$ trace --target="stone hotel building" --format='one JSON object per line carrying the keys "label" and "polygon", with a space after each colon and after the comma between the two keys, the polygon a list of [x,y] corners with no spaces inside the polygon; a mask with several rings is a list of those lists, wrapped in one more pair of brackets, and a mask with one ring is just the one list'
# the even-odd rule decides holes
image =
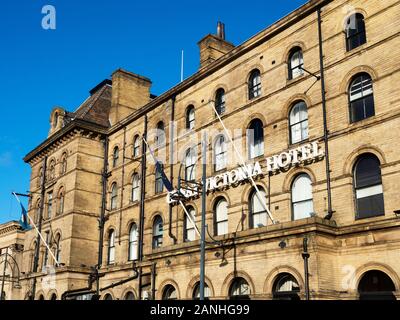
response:
{"label": "stone hotel building", "polygon": [[[236,47],[225,39],[225,27],[220,22],[216,35],[210,34],[199,41],[200,57],[199,69],[195,74],[159,96],[151,94],[151,79],[121,69],[92,89],[88,98],[72,112],[57,106],[51,111],[49,136],[23,158],[31,166],[29,214],[35,221],[52,251],[47,250],[34,229],[23,231],[14,221],[0,226],[0,245],[3,260],[8,259],[3,292],[6,299],[90,299],[94,294],[101,299],[198,299],[199,292],[200,240],[188,216],[169,194],[155,165],[151,152],[162,161],[165,174],[176,189],[179,181],[186,188],[202,181],[202,133],[208,131],[206,147],[207,166],[205,296],[212,299],[400,299],[400,105],[400,44],[400,0],[312,0]],[[183,204],[200,229],[202,206],[200,195],[187,192]]]}

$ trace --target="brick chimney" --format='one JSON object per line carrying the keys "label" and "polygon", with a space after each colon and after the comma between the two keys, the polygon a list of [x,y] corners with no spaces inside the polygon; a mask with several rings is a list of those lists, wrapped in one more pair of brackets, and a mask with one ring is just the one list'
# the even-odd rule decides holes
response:
{"label": "brick chimney", "polygon": [[150,94],[151,81],[147,78],[122,69],[117,69],[112,75],[112,98],[109,119],[112,126],[148,103],[151,99]]}
{"label": "brick chimney", "polygon": [[215,35],[210,34],[205,37],[201,40],[198,43],[200,50],[200,68],[204,67],[215,61],[233,49],[235,46],[231,43],[225,40],[225,26],[222,22],[218,22],[217,29],[217,34]]}

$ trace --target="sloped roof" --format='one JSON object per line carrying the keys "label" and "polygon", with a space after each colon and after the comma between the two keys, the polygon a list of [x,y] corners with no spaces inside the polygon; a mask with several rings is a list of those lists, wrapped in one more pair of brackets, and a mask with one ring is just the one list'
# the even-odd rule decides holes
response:
{"label": "sloped roof", "polygon": [[92,91],[92,95],[87,99],[77,108],[75,112],[67,112],[64,122],[64,126],[75,119],[79,119],[97,124],[108,128],[110,126],[109,119],[109,114],[111,106],[111,99],[112,89],[108,82],[104,82],[104,84],[94,92]]}

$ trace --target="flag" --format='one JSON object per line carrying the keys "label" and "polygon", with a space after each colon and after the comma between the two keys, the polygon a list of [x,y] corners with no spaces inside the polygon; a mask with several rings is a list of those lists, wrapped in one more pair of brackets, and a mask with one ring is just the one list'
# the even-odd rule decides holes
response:
{"label": "flag", "polygon": [[28,215],[26,210],[16,194],[14,193],[13,193],[19,203],[21,207],[21,217],[19,221],[20,224],[23,230],[30,230],[31,228],[30,223],[29,225]]}
{"label": "flag", "polygon": [[143,139],[149,149],[151,155],[155,163],[156,169],[156,170],[161,177],[163,183],[167,190],[170,192],[174,191],[174,189],[171,183],[167,177],[164,171],[162,162],[157,159],[147,142],[143,137]]}

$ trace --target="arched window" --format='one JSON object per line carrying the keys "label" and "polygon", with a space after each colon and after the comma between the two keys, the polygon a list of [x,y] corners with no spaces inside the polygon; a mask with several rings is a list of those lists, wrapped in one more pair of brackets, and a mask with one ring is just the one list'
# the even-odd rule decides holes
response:
{"label": "arched window", "polygon": [[132,178],[132,194],[131,198],[132,202],[139,201],[140,191],[140,179],[139,174],[135,173]]}
{"label": "arched window", "polygon": [[350,115],[350,119],[351,123],[355,122],[371,117],[375,115],[374,104],[373,87],[373,83],[371,78],[369,74],[365,73],[362,73],[355,76],[352,81],[349,88]]}
{"label": "arched window", "polygon": [[40,167],[37,178],[37,187],[40,187],[42,182],[43,174],[43,167]]}
{"label": "arched window", "polygon": [[61,242],[61,235],[59,234],[57,234],[54,241],[54,255],[57,261],[60,263],[61,251],[60,240]]}
{"label": "arched window", "polygon": [[61,174],[65,174],[67,171],[67,155],[68,154],[64,153],[61,158],[61,165],[60,172]]}
{"label": "arched window", "polygon": [[129,261],[132,261],[137,260],[138,246],[138,234],[137,225],[134,223],[133,223],[130,228],[129,235],[129,252],[128,257]]}
{"label": "arched window", "polygon": [[117,185],[115,182],[112,184],[111,191],[111,196],[110,200],[111,206],[111,210],[115,210],[117,209],[118,191]]}
{"label": "arched window", "polygon": [[[156,170],[155,173],[155,192],[156,194],[164,192],[163,191],[164,186],[163,182],[161,172],[160,174],[159,170]],[[165,169],[164,168],[164,166],[162,163],[161,165],[161,170]]]}
{"label": "arched window", "polygon": [[395,286],[391,278],[385,273],[381,271],[377,270],[371,270],[364,273],[359,283],[358,288],[359,296],[360,300],[396,300],[394,293],[396,290]]}
{"label": "arched window", "polygon": [[186,113],[186,129],[194,129],[195,125],[195,110],[193,105],[191,105],[187,108]]}
{"label": "arched window", "polygon": [[172,285],[168,285],[164,288],[162,296],[162,300],[177,300],[177,292],[174,286]]}
{"label": "arched window", "polygon": [[50,298],[50,300],[54,300],[52,301],[57,300],[57,295],[54,293],[53,293]]}
{"label": "arched window", "polygon": [[274,284],[273,289],[273,299],[276,300],[300,300],[299,294],[300,290],[297,280],[290,274],[288,273],[283,273],[279,274]]}
{"label": "arched window", "polygon": [[[193,224],[185,213],[185,220],[184,231],[185,229],[184,237],[184,241],[194,241],[196,237],[195,228],[193,225]],[[195,222],[195,210],[192,206],[188,206],[186,209],[189,214],[192,221]]]}
{"label": "arched window", "polygon": [[225,140],[225,136],[221,135],[217,137],[217,138],[214,145],[214,169],[215,171],[219,171],[225,169],[227,166],[227,146]]}
{"label": "arched window", "polygon": [[249,97],[250,100],[260,96],[261,94],[261,74],[259,70],[257,68],[250,73],[248,85]]}
{"label": "arched window", "polygon": [[155,139],[155,143],[157,147],[163,146],[165,143],[165,138],[166,140],[165,133],[165,129],[164,122],[160,121],[161,122],[158,122],[157,126]]}
{"label": "arched window", "polygon": [[263,188],[262,187],[258,187],[262,199],[260,199],[259,195],[255,189],[253,189],[250,195],[250,226],[251,228],[255,228],[262,227],[267,225],[267,213],[265,209],[266,199],[266,194]]}
{"label": "arched window", "polygon": [[39,223],[40,213],[41,199],[38,199],[36,203],[35,211],[35,215],[34,220],[35,224],[38,224]]}
{"label": "arched window", "polygon": [[354,184],[356,203],[356,218],[361,219],[376,216],[384,215],[384,200],[380,164],[379,158],[372,154],[365,154],[360,157],[356,163],[354,169]]}
{"label": "arched window", "polygon": [[32,250],[31,259],[30,271],[33,272],[34,272],[35,256],[37,248],[37,244],[36,240],[33,244]]}
{"label": "arched window", "polygon": [[231,300],[245,300],[250,299],[250,287],[248,283],[244,278],[240,277],[238,277],[233,280],[229,290],[229,296]]}
{"label": "arched window", "polygon": [[289,56],[288,66],[289,72],[288,71],[289,76],[289,80],[294,79],[300,76],[304,73],[303,69],[304,65],[303,53],[301,48],[297,47],[293,49],[292,50]]}
{"label": "arched window", "polygon": [[311,180],[307,174],[304,173],[297,176],[293,182],[291,191],[292,203],[292,208],[293,220],[303,219],[310,217],[313,212],[313,200]]}
{"label": "arched window", "polygon": [[104,296],[104,300],[113,300],[113,298],[111,294],[107,294]]}
{"label": "arched window", "polygon": [[185,158],[185,180],[188,181],[195,181],[196,175],[196,166],[197,156],[195,148],[190,148],[186,151]]}
{"label": "arched window", "polygon": [[[197,282],[194,287],[193,294],[192,296],[193,300],[199,300],[200,298],[200,282]],[[211,296],[211,291],[207,284],[205,282],[204,287],[204,299],[208,301]]]}
{"label": "arched window", "polygon": [[225,112],[225,90],[221,88],[216,91],[215,100],[215,108],[218,114],[221,115]]}
{"label": "arched window", "polygon": [[53,180],[55,177],[55,160],[51,160],[49,167],[49,180]]}
{"label": "arched window", "polygon": [[133,292],[130,291],[126,293],[124,297],[124,300],[135,300],[135,296]]}
{"label": "arched window", "polygon": [[308,138],[308,115],[307,106],[304,101],[299,101],[293,105],[290,111],[289,117],[290,135],[290,140],[291,144],[294,144],[303,141]]}
{"label": "arched window", "polygon": [[117,147],[115,147],[113,151],[113,167],[116,167],[118,165],[119,155],[119,148]]}
{"label": "arched window", "polygon": [[64,207],[65,193],[63,188],[61,188],[59,192],[58,198],[58,202],[57,215],[60,215],[64,213]]}
{"label": "arched window", "polygon": [[248,129],[247,128],[248,145],[249,159],[253,159],[264,154],[264,135],[263,124],[261,120],[259,119],[255,119],[251,121],[251,122]]}
{"label": "arched window", "polygon": [[140,139],[139,135],[137,135],[134,137],[133,148],[133,158],[135,158],[139,156],[140,154]]}
{"label": "arched window", "polygon": [[214,209],[215,222],[215,226],[214,231],[215,235],[223,235],[228,233],[228,211],[227,207],[228,205],[227,201],[223,198],[220,198],[216,203]]}
{"label": "arched window", "polygon": [[366,42],[366,31],[364,17],[361,13],[356,13],[349,17],[346,23],[346,43],[347,51],[350,51],[360,46]]}
{"label": "arched window", "polygon": [[162,246],[163,240],[163,221],[161,217],[159,215],[155,217],[153,224],[153,246],[152,244],[153,249],[159,248]]}
{"label": "arched window", "polygon": [[115,232],[114,230],[110,230],[108,236],[108,249],[107,264],[113,264],[115,261]]}
{"label": "arched window", "polygon": [[53,206],[53,192],[48,192],[47,197],[47,217],[49,220],[52,216]]}
{"label": "arched window", "polygon": [[45,300],[44,296],[45,295],[41,294],[38,299],[39,300],[43,300],[41,301]]}

